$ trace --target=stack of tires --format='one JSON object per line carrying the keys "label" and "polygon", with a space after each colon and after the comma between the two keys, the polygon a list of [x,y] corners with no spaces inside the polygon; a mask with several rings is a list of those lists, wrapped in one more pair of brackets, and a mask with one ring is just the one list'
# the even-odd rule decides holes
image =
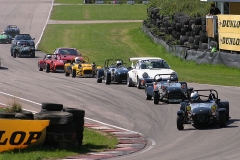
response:
{"label": "stack of tires", "polygon": [[[164,33],[166,35],[170,35],[176,40],[178,40],[180,45],[184,47],[188,47],[190,49],[203,50],[208,49],[208,39],[206,29],[206,18],[204,17],[191,17],[183,13],[179,12],[176,13],[171,16],[160,15],[160,13],[155,12],[160,10],[156,9],[152,9],[152,8],[148,10],[152,11],[149,17],[147,17],[151,19],[150,22],[152,22],[151,26],[158,27],[159,31],[160,32]],[[211,38],[211,44],[210,42],[211,47],[216,47],[218,50],[218,34],[216,34],[214,38]],[[158,34],[154,34],[152,35],[156,35]]]}
{"label": "stack of tires", "polygon": [[[84,117],[81,118],[83,119],[81,122],[77,123],[76,118],[77,120],[76,115],[78,116],[80,112],[84,112],[83,116],[85,115],[85,111],[75,108],[70,109],[69,113],[68,110],[69,109],[64,109],[62,104],[48,103],[42,103],[42,110],[34,115],[34,119],[39,120],[50,120],[49,126],[46,129],[46,136],[45,140],[44,145],[64,148],[66,147],[81,146],[82,144],[83,135]],[[81,141],[78,140],[80,135],[81,137]],[[80,130],[78,129],[81,128]]]}

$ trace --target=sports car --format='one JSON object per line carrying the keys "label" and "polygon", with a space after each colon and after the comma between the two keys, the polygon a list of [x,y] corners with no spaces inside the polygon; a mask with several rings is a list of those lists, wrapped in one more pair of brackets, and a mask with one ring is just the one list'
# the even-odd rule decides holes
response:
{"label": "sports car", "polygon": [[27,41],[21,41],[17,42],[17,44],[13,49],[12,47],[13,52],[13,56],[14,58],[19,57],[19,58],[24,57],[30,57],[34,58],[35,56],[35,47],[30,45]]}
{"label": "sports car", "polygon": [[97,77],[97,83],[102,83],[102,80],[105,80],[105,84],[109,85],[114,82],[120,83],[127,82],[127,74],[129,70],[129,68],[127,68],[125,63],[120,59],[107,59],[104,64],[104,65],[103,69],[99,69],[97,72],[96,79]]}
{"label": "sports car", "polygon": [[[72,48],[60,47],[62,48],[57,48],[54,52],[53,54],[58,54],[62,56],[60,57],[58,56],[57,58],[60,60],[64,61],[66,63],[71,63],[71,62],[74,57],[81,56],[81,55],[76,48]],[[60,58],[62,59],[59,59]]]}
{"label": "sports car", "polygon": [[95,77],[96,75],[97,70],[101,68],[101,66],[98,66],[94,63],[96,62],[91,63],[89,62],[89,58],[87,56],[83,56],[83,61],[80,63],[74,63],[74,58],[73,58],[71,63],[65,63],[64,67],[65,75],[66,76],[70,76],[71,74],[73,78],[78,77]]}
{"label": "sports car", "polygon": [[19,34],[15,36],[12,40],[11,49],[10,47],[11,56],[15,56],[12,54],[14,53],[14,49],[16,49],[18,42],[21,43],[27,43],[28,46],[32,48],[34,48],[33,52],[32,53],[32,57],[35,57],[35,42],[34,43],[35,38],[33,38],[28,34]]}
{"label": "sports car", "polygon": [[132,61],[131,69],[128,73],[127,78],[127,83],[128,87],[137,86],[138,89],[144,88],[145,87],[145,83],[149,83],[153,82],[153,79],[156,74],[178,74],[173,70],[172,70],[165,60],[158,57],[134,57],[136,58],[131,58],[128,60]]}
{"label": "sports car", "polygon": [[226,123],[229,119],[229,102],[227,101],[221,101],[218,97],[218,93],[216,90],[212,89],[206,89],[202,90],[194,90],[191,94],[190,102],[189,100],[188,100],[184,102],[180,103],[180,109],[177,113],[177,129],[179,130],[183,130],[185,124],[191,124],[194,126],[201,125],[214,124],[218,123],[220,127],[225,127]]}
{"label": "sports car", "polygon": [[159,101],[165,101],[171,103],[179,103],[185,100],[188,100],[190,96],[190,94],[193,89],[192,87],[188,87],[186,82],[179,82],[177,77],[176,74],[156,74],[152,83],[146,83],[145,86],[146,99],[149,100],[153,99],[154,104],[159,104]]}
{"label": "sports car", "polygon": [[12,36],[13,37],[14,37],[19,34],[20,34],[20,29],[15,25],[8,25],[4,30],[5,33]]}
{"label": "sports car", "polygon": [[11,43],[12,37],[4,32],[0,34],[0,43],[6,43],[4,44],[8,43]]}
{"label": "sports car", "polygon": [[[64,61],[58,59],[61,59],[61,57],[59,54],[46,54],[43,59],[38,61],[38,67],[39,71],[41,71],[45,70],[47,72],[45,73],[54,72],[64,72]],[[60,57],[60,58],[56,58],[59,57]]]}

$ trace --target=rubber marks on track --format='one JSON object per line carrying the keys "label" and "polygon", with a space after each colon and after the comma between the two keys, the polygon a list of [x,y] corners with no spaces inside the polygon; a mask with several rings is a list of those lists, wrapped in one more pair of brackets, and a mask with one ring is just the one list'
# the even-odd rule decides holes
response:
{"label": "rubber marks on track", "polygon": [[71,159],[80,160],[96,160],[103,159],[112,158],[129,154],[139,151],[145,147],[147,143],[147,140],[143,137],[140,134],[129,131],[122,130],[96,124],[85,123],[84,126],[85,127],[97,130],[100,130],[104,132],[109,133],[115,136],[118,140],[118,144],[115,149],[107,150],[106,150],[102,152],[92,152],[87,154],[67,157],[67,158],[63,160],[73,160]]}

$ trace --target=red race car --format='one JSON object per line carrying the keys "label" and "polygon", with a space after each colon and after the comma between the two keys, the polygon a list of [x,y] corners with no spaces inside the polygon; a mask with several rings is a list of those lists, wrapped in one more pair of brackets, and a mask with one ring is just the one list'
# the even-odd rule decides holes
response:
{"label": "red race car", "polygon": [[45,70],[47,73],[52,72],[64,72],[64,62],[65,61],[61,60],[61,55],[57,54],[46,54],[43,59],[38,61],[38,67],[39,71],[41,71]]}
{"label": "red race car", "polygon": [[75,57],[82,56],[78,51],[76,48],[65,48],[61,47],[63,48],[58,48],[54,51],[54,55],[55,54],[61,55],[56,57],[58,58],[56,59],[64,61],[64,63],[71,63],[72,59]]}

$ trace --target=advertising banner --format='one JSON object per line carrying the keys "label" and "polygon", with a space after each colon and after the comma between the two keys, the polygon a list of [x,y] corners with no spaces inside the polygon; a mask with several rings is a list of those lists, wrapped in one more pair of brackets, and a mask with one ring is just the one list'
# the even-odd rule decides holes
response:
{"label": "advertising banner", "polygon": [[239,34],[233,33],[219,33],[219,48],[222,49],[227,50],[240,51],[240,32]]}
{"label": "advertising banner", "polygon": [[25,148],[30,146],[39,145],[43,144],[46,134],[46,128],[49,124],[49,120],[28,120],[8,119],[0,119],[0,126],[1,124],[0,133],[0,152],[1,152],[9,150],[20,149]]}
{"label": "advertising banner", "polygon": [[218,18],[218,32],[221,33],[239,33],[240,35],[240,15],[219,15],[217,16]]}

